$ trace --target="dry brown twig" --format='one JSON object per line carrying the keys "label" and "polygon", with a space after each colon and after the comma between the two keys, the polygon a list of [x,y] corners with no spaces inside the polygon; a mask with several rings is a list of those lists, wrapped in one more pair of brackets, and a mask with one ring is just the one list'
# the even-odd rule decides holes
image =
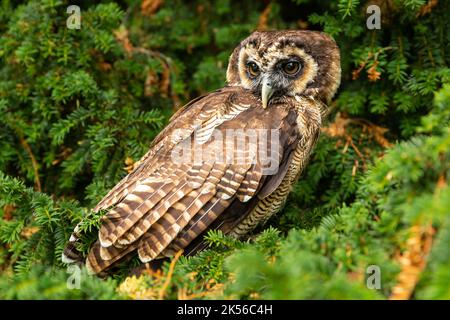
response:
{"label": "dry brown twig", "polygon": [[143,0],[141,4],[141,11],[142,15],[146,16],[150,16],[157,12],[164,2],[163,0]]}
{"label": "dry brown twig", "polygon": [[[350,118],[338,112],[334,121],[327,126],[322,128],[322,132],[333,138],[344,138],[345,143],[341,153],[346,153],[349,147],[353,149],[360,160],[364,169],[366,168],[366,157],[359,149],[351,134],[347,132],[347,127],[351,124],[355,124],[362,127],[363,132],[368,132],[373,139],[381,146],[384,148],[388,148],[393,145],[383,136],[389,130],[387,129],[376,125],[364,119],[354,118]],[[352,175],[356,175],[356,170],[359,166],[359,162],[356,158],[352,170]],[[339,143],[343,143],[342,139],[337,142]]]}
{"label": "dry brown twig", "polygon": [[398,283],[393,289],[389,298],[391,300],[406,300],[411,297],[423,271],[426,266],[426,260],[431,249],[435,231],[431,224],[424,225],[426,226],[416,225],[410,228],[410,235],[406,243],[407,248],[406,251],[398,255],[397,259],[401,266],[401,270],[397,277]]}
{"label": "dry brown twig", "polygon": [[378,64],[379,66],[378,56],[383,52],[387,50],[391,50],[393,48],[391,47],[384,47],[375,52],[369,52],[365,60],[361,61],[360,60],[359,66],[358,68],[352,71],[352,80],[356,80],[359,76],[362,70],[366,67],[369,62],[369,61],[373,59],[373,63],[372,64],[367,71],[367,76],[370,82],[374,82],[380,79],[381,78],[381,74],[377,69]]}
{"label": "dry brown twig", "polygon": [[28,154],[31,160],[32,165],[34,174],[35,176],[35,186],[37,191],[42,192],[41,184],[39,176],[38,164],[30,146],[21,133],[19,133],[19,139],[20,143]]}
{"label": "dry brown twig", "polygon": [[269,16],[271,12],[272,8],[272,4],[270,1],[269,3],[265,8],[261,14],[258,21],[257,30],[263,31],[268,29],[268,24]]}
{"label": "dry brown twig", "polygon": [[14,205],[8,204],[3,207],[3,220],[8,221],[12,220],[13,218],[13,212],[15,211],[16,207]]}
{"label": "dry brown twig", "polygon": [[161,79],[158,78],[153,70],[149,70],[145,83],[145,92],[146,96],[150,96],[153,94],[150,87],[158,82],[160,94],[166,98],[169,94],[175,108],[181,103],[179,98],[170,85],[170,77],[173,71],[171,59],[160,52],[140,47],[134,47],[129,39],[129,32],[123,24],[122,26],[113,32],[116,38],[122,45],[125,51],[128,55],[141,54],[154,58],[160,61],[163,71],[161,74]]}
{"label": "dry brown twig", "polygon": [[163,286],[159,292],[159,296],[157,297],[161,300],[164,299],[165,294],[167,289],[168,288],[171,281],[175,266],[178,260],[182,254],[183,252],[183,250],[179,250],[175,255],[172,260],[169,267],[169,271],[168,272],[164,283]]}
{"label": "dry brown twig", "polygon": [[430,13],[431,13],[432,9],[438,5],[439,1],[437,0],[429,0],[428,2],[421,7],[416,15],[418,17],[426,15]]}

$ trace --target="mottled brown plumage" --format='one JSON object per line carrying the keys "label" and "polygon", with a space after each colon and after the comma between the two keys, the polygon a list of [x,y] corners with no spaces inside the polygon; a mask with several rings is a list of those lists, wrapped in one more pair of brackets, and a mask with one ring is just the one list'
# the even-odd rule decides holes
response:
{"label": "mottled brown plumage", "polygon": [[[100,202],[93,211],[106,210],[98,236],[86,259],[86,265],[91,272],[98,273],[108,269],[121,259],[136,252],[143,263],[170,256],[182,248],[188,254],[203,248],[202,236],[210,229],[217,229],[236,237],[242,237],[280,210],[290,190],[305,166],[319,134],[324,111],[338,87],[340,79],[339,51],[334,41],[323,33],[307,31],[282,31],[277,32],[255,32],[236,48],[230,58],[227,74],[227,86],[190,102],[172,117],[168,126],[157,136],[148,152],[136,165],[134,171],[120,181]],[[75,246],[80,231],[76,228],[63,255],[63,261],[70,262],[80,258]],[[196,148],[201,149],[203,158],[197,158]],[[269,163],[263,155],[270,155]],[[178,158],[180,152],[186,157]],[[256,138],[249,133],[258,134]],[[260,136],[263,131],[265,139]]]}

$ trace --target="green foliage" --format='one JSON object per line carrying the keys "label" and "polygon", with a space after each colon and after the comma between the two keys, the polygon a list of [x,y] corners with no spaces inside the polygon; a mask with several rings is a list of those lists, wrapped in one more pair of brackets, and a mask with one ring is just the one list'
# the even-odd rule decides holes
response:
{"label": "green foliage", "polygon": [[0,278],[0,299],[35,299],[39,296],[39,299],[97,299],[102,300],[119,299],[124,298],[114,290],[116,284],[114,280],[109,279],[105,280],[89,277],[83,270],[79,279],[80,283],[79,289],[70,289],[67,285],[67,280],[70,275],[65,271],[60,269],[48,270],[41,267],[35,267],[30,273],[9,279],[5,277]]}
{"label": "green foliage", "polygon": [[[425,257],[426,267],[417,280],[412,299],[449,299],[450,192],[448,187],[450,156],[450,4],[444,0],[431,7],[425,0],[380,1],[382,29],[366,30],[366,1],[343,0],[324,2],[300,0],[278,2],[206,1],[168,0],[151,12],[143,9],[141,1],[104,2],[97,4],[81,3],[81,29],[70,30],[66,26],[68,1],[30,1],[14,2],[2,0],[0,4],[0,270],[0,299],[105,299],[127,297],[151,298],[166,297],[268,299],[383,299],[391,295],[402,271],[398,256],[407,251],[412,228],[429,226],[435,231],[430,254]],[[84,218],[82,230],[95,231],[101,215],[89,211],[127,172],[125,167],[142,156],[174,110],[192,98],[223,86],[228,58],[235,45],[257,27],[271,29],[305,28],[325,31],[334,37],[342,50],[342,83],[309,166],[293,190],[283,211],[254,233],[248,241],[238,241],[213,230],[207,234],[209,248],[192,257],[180,257],[172,274],[168,262],[162,266],[162,275],[146,275],[137,282],[123,280],[130,269],[136,266],[136,259],[126,263],[115,277],[103,280],[81,273],[81,289],[69,290],[66,284],[69,274],[60,260],[61,252],[74,226]],[[378,265],[382,273],[382,286],[379,291],[366,288],[366,267]],[[79,249],[86,253],[96,234],[88,232]]]}
{"label": "green foliage", "polygon": [[[48,196],[42,193],[35,192],[30,188],[26,188],[20,180],[6,176],[0,172],[0,209],[0,214],[3,218],[0,222],[0,241],[7,246],[8,250],[11,254],[11,258],[14,262],[14,269],[17,274],[26,274],[35,263],[52,266],[62,266],[60,257],[71,231],[73,223],[80,220],[83,214],[79,204],[73,200],[62,200],[57,204]],[[14,219],[9,220],[4,214],[7,208],[13,209]]]}
{"label": "green foliage", "polygon": [[3,26],[3,35],[0,42],[2,65],[0,77],[0,103],[2,115],[0,134],[3,144],[9,151],[0,168],[10,174],[23,176],[30,182],[37,179],[30,163],[30,156],[23,147],[16,148],[19,139],[32,145],[30,152],[36,157],[39,177],[43,182],[42,189],[50,193],[81,198],[88,185],[100,177],[108,186],[112,186],[123,174],[122,163],[127,156],[136,158],[144,152],[162,124],[164,119],[159,108],[151,107],[155,102],[162,108],[169,105],[169,101],[151,100],[145,96],[142,89],[147,69],[155,64],[156,58],[150,56],[136,58],[125,54],[123,47],[115,40],[113,30],[119,27],[123,13],[116,4],[101,4],[90,8],[83,13],[83,30],[70,30],[65,27],[65,15],[63,2],[49,2],[46,6],[37,0],[16,8],[7,27]]}

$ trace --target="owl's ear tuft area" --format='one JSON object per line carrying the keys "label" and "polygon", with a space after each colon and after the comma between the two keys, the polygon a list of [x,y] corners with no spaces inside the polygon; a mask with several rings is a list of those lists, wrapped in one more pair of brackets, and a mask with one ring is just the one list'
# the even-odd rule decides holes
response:
{"label": "owl's ear tuft area", "polygon": [[240,43],[233,51],[229,59],[228,67],[226,76],[227,84],[232,86],[241,85],[242,83],[239,73],[239,59],[240,53],[243,48],[248,45],[252,45],[258,48],[265,34],[269,32],[255,31],[253,33],[243,40]]}
{"label": "owl's ear tuft area", "polygon": [[236,86],[240,84],[240,79],[238,67],[239,63],[239,55],[242,47],[239,45],[234,49],[232,54],[229,59],[226,76],[226,81],[228,85],[232,86]]}

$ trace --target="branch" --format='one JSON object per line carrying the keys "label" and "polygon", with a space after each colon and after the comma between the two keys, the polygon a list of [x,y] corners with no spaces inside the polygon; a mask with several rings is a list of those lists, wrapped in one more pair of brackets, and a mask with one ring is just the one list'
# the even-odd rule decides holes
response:
{"label": "branch", "polygon": [[37,191],[42,192],[41,184],[40,181],[39,177],[38,164],[34,155],[31,149],[31,148],[20,132],[18,134],[20,143],[28,154],[31,160],[34,173],[35,177],[35,186],[37,190]]}
{"label": "branch", "polygon": [[175,255],[173,259],[170,264],[168,273],[166,278],[164,284],[159,293],[159,298],[160,300],[164,299],[165,293],[170,283],[176,263],[183,252],[183,250],[179,250]]}

